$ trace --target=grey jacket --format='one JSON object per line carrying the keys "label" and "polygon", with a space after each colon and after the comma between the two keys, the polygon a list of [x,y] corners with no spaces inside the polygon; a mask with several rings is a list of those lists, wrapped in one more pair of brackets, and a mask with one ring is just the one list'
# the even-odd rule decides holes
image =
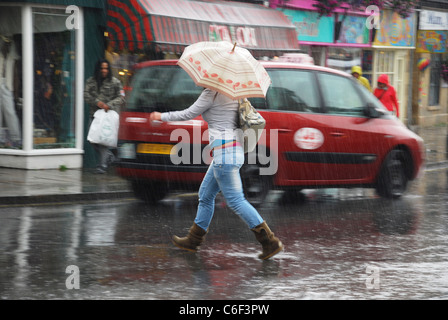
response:
{"label": "grey jacket", "polygon": [[114,77],[110,79],[105,79],[102,84],[99,92],[97,88],[97,83],[94,77],[90,77],[87,81],[85,86],[84,97],[85,101],[90,105],[90,117],[93,117],[93,114],[99,109],[96,104],[100,101],[105,103],[113,110],[119,113],[121,108],[125,102],[125,97],[123,87],[120,80]]}
{"label": "grey jacket", "polygon": [[161,121],[181,121],[194,119],[201,114],[203,118],[208,124],[209,142],[211,147],[222,144],[225,141],[236,140],[242,143],[242,135],[236,129],[238,128],[237,119],[238,106],[239,106],[238,100],[234,100],[224,95],[205,88],[195,103],[188,108],[180,111],[166,112],[161,114]]}

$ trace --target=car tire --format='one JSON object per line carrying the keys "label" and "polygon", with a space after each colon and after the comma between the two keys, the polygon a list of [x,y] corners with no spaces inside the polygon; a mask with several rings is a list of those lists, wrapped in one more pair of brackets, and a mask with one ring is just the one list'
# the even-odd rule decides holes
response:
{"label": "car tire", "polygon": [[378,194],[382,197],[387,198],[392,198],[396,199],[402,196],[406,189],[408,181],[408,177],[406,176],[405,165],[405,153],[400,150],[392,150],[386,157],[384,161],[380,172],[377,181],[376,190]]}
{"label": "car tire", "polygon": [[279,203],[283,205],[293,204],[304,203],[306,200],[306,196],[300,191],[302,191],[301,187],[296,189],[285,189],[283,193],[279,199]]}
{"label": "car tire", "polygon": [[272,187],[272,176],[266,175],[260,175],[260,165],[254,164],[244,164],[240,170],[244,193],[247,200],[254,206],[258,206],[265,202],[267,196]]}
{"label": "car tire", "polygon": [[163,183],[148,182],[136,181],[132,181],[131,185],[135,196],[139,199],[147,203],[154,204],[163,199],[167,195],[168,191],[168,187]]}
{"label": "car tire", "polygon": [[245,162],[240,171],[245,197],[253,206],[257,207],[264,203],[269,193],[273,186],[273,175],[260,175],[260,169],[267,166],[260,163],[267,164],[273,160],[269,150],[263,145],[257,145],[255,150],[245,154]]}

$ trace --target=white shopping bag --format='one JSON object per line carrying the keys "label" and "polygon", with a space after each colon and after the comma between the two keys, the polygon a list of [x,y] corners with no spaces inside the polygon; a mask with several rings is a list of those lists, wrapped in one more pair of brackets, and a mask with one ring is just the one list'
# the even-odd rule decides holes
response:
{"label": "white shopping bag", "polygon": [[110,147],[117,147],[118,134],[119,124],[119,114],[111,109],[106,113],[104,109],[100,109],[95,112],[93,121],[92,122],[88,134],[87,139],[89,142],[98,144]]}

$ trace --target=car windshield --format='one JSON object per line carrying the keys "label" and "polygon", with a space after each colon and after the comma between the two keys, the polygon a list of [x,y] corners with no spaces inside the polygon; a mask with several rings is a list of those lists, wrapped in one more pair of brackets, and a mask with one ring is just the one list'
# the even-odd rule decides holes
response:
{"label": "car windshield", "polygon": [[178,110],[182,110],[189,107],[196,101],[203,89],[202,87],[197,86],[186,72],[178,66],[154,66],[142,69],[134,76],[132,83],[132,89],[127,100],[126,108],[128,111],[149,112],[155,111],[164,112]]}

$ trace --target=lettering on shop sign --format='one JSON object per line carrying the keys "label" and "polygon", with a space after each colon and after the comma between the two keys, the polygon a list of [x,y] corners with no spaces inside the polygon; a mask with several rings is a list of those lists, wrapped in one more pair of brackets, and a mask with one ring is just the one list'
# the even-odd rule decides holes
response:
{"label": "lettering on shop sign", "polygon": [[66,13],[68,14],[70,13],[71,15],[67,17],[65,24],[66,24],[66,28],[69,30],[77,29],[78,30],[80,26],[79,24],[80,22],[80,11],[78,7],[74,5],[71,5],[66,8]]}
{"label": "lettering on shop sign", "polygon": [[248,27],[240,27],[217,25],[209,25],[209,41],[228,41],[233,43],[236,42],[238,46],[251,47],[257,47],[258,45],[256,37],[255,29]]}
{"label": "lettering on shop sign", "polygon": [[319,35],[319,26],[320,18],[319,18],[312,16],[307,16],[303,18],[303,21],[298,21],[293,23],[296,27],[299,35],[313,37],[318,37]]}

